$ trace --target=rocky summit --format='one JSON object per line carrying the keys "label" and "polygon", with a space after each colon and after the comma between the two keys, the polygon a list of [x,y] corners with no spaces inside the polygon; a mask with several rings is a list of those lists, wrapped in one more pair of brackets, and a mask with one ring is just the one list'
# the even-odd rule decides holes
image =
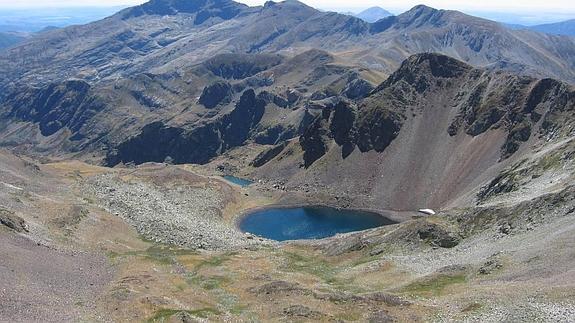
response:
{"label": "rocky summit", "polygon": [[[372,8],[359,17],[319,10],[294,0],[251,6],[229,0],[152,0],[99,21],[31,34],[0,48],[0,321],[273,322],[420,322],[424,321],[507,322],[575,322],[575,65],[575,38],[520,29],[457,12],[419,5],[397,16]],[[241,229],[254,214],[272,214],[283,237],[303,231],[313,239],[278,242]],[[373,222],[360,231],[347,230],[342,214],[361,214]],[[342,233],[312,230],[339,227]],[[295,216],[281,216],[287,207]]]}

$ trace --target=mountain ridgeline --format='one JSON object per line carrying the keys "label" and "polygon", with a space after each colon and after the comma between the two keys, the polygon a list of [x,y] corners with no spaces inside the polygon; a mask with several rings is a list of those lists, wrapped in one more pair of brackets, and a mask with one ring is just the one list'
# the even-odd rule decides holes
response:
{"label": "mountain ridgeline", "polygon": [[109,18],[86,25],[69,27],[40,34],[17,47],[7,50],[0,54],[0,71],[4,76],[0,83],[4,87],[16,83],[34,84],[74,77],[99,82],[146,72],[167,73],[198,63],[218,54],[272,53],[281,52],[300,53],[311,48],[321,49],[330,52],[346,52],[345,59],[348,63],[390,74],[410,55],[422,52],[436,52],[445,54],[479,67],[497,68],[540,77],[550,77],[571,82],[575,81],[575,42],[573,38],[543,34],[535,32],[510,30],[495,22],[466,15],[456,11],[438,10],[424,6],[417,6],[401,15],[389,17],[370,23],[355,17],[329,12],[322,12],[293,0],[275,3],[271,1],[260,7],[249,7],[230,0],[181,1],[155,0],[137,7],[126,9]]}

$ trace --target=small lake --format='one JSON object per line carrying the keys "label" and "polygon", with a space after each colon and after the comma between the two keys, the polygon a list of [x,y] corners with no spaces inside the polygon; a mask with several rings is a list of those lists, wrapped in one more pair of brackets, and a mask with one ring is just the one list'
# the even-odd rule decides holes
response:
{"label": "small lake", "polygon": [[345,233],[364,230],[397,223],[394,221],[376,213],[370,212],[322,207],[294,207],[292,208],[270,208],[256,211],[247,215],[240,220],[239,226],[242,231],[251,233],[269,239],[279,241],[309,239],[319,239],[333,236],[339,233]]}
{"label": "small lake", "polygon": [[246,179],[244,179],[229,175],[224,175],[226,176],[223,176],[224,179],[234,184],[238,185],[242,187],[246,187],[252,184],[253,184],[253,182]]}

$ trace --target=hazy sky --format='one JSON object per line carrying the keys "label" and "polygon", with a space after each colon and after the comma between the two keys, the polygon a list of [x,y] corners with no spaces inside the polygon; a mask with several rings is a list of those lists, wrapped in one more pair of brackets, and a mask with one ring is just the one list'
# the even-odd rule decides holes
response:
{"label": "hazy sky", "polygon": [[[372,6],[380,6],[389,10],[395,13],[399,13],[421,3],[437,8],[444,9],[453,9],[471,12],[501,12],[517,14],[517,13],[560,14],[575,17],[575,0],[480,0],[482,1],[462,0],[302,0],[307,4],[317,8],[329,10],[356,10]],[[80,6],[103,6],[132,5],[145,2],[145,0],[0,0],[0,8],[29,7],[57,7]],[[259,5],[264,3],[264,0],[238,0],[251,5]]]}

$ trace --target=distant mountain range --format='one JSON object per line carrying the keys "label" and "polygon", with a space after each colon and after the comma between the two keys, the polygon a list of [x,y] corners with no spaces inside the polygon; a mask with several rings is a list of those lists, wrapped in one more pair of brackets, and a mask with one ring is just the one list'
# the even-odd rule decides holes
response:
{"label": "distant mountain range", "polygon": [[21,42],[25,39],[29,37],[29,35],[25,33],[7,32],[0,32],[0,50],[13,46]]}
{"label": "distant mountain range", "polygon": [[386,10],[380,7],[371,7],[355,15],[358,18],[370,23],[373,23],[381,19],[391,16],[393,16],[393,14]]}
{"label": "distant mountain range", "polygon": [[562,35],[575,36],[575,19],[571,19],[566,21],[554,23],[537,25],[533,26],[524,26],[514,25],[513,28],[518,29],[527,29],[540,32],[557,35]]}
{"label": "distant mountain range", "polygon": [[289,51],[297,53],[310,48],[341,52],[346,51],[345,61],[387,74],[393,72],[406,57],[419,52],[433,52],[444,53],[474,65],[511,70],[541,76],[549,76],[575,82],[575,40],[537,33],[510,30],[495,22],[467,15],[457,11],[439,10],[424,6],[417,6],[401,15],[384,18],[372,24],[357,18],[330,12],[322,12],[297,1],[270,2],[261,7],[251,7],[228,0],[204,0],[190,5],[174,0],[154,0],[140,6],[126,9],[111,17],[90,24],[46,32],[21,46],[0,56],[0,69],[5,75],[2,81],[9,81],[12,77],[37,79],[40,74],[47,79],[61,79],[67,75],[100,79],[153,70],[168,70],[195,63],[221,52],[248,53]]}
{"label": "distant mountain range", "polygon": [[114,14],[126,6],[114,6],[112,7],[75,7],[53,8],[46,8],[4,9],[0,8],[0,32],[37,32],[49,27],[63,27],[71,25],[75,25],[84,24],[98,20]]}

